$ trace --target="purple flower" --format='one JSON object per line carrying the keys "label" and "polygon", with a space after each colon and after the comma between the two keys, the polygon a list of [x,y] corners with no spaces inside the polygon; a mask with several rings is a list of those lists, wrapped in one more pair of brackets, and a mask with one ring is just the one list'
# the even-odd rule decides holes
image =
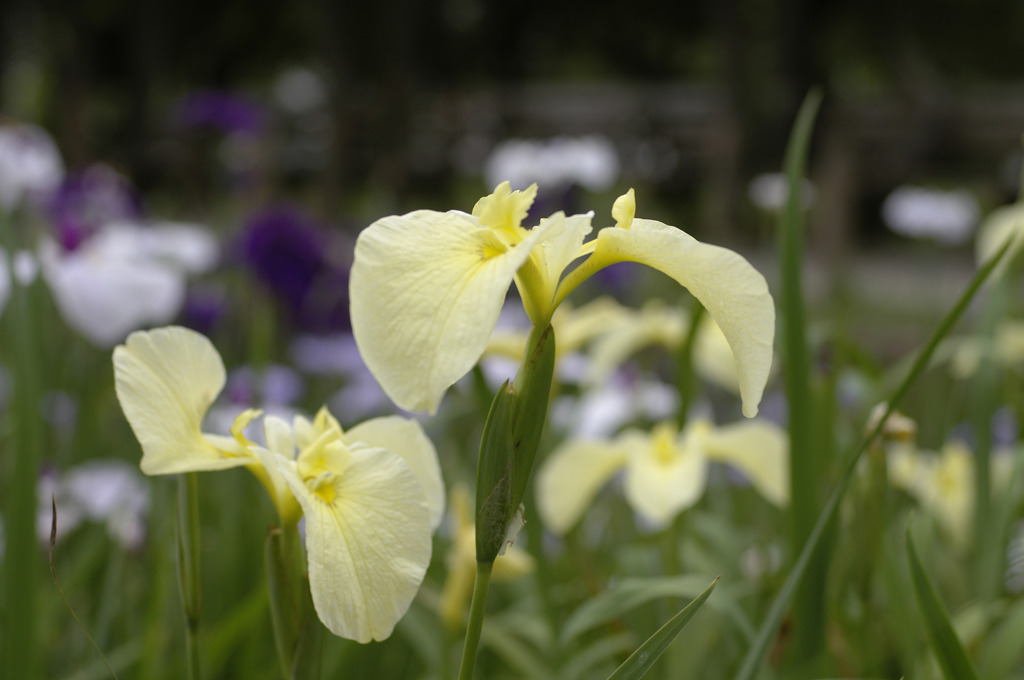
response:
{"label": "purple flower", "polygon": [[266,127],[266,115],[262,108],[245,98],[226,92],[211,90],[201,90],[187,96],[177,106],[174,117],[179,127],[186,129],[207,128],[226,133],[238,133],[257,135]]}
{"label": "purple flower", "polygon": [[110,222],[137,219],[141,216],[141,202],[128,180],[114,169],[102,164],[96,164],[68,174],[50,198],[48,209],[53,224],[57,241],[68,251],[76,250],[86,239]]}
{"label": "purple flower", "polygon": [[346,269],[331,258],[332,240],[329,234],[297,209],[276,207],[259,214],[248,221],[238,242],[238,254],[247,267],[281,300],[296,326],[306,331],[323,332],[346,329],[348,325],[348,277]]}

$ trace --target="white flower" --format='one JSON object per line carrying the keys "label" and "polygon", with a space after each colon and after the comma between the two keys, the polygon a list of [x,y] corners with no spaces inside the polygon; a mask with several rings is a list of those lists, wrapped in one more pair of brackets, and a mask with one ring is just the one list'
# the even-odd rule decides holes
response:
{"label": "white flower", "polygon": [[620,167],[618,156],[612,143],[607,139],[596,134],[582,137],[561,137],[545,140],[510,139],[498,144],[487,159],[484,174],[488,186],[494,186],[507,179],[513,188],[524,189],[532,183],[550,187],[560,187],[574,183],[592,191],[603,191],[609,189],[618,178]]}
{"label": "white flower", "polygon": [[43,129],[33,125],[16,124],[7,126],[0,126],[0,206],[8,210],[16,208],[23,198],[44,195],[58,187],[64,176],[64,165],[55,143]]}
{"label": "white flower", "polygon": [[882,204],[882,217],[887,226],[895,233],[912,238],[929,238],[948,245],[956,245],[967,241],[979,218],[979,207],[976,199],[967,191],[963,189],[948,191],[918,187],[905,186],[895,189]]}
{"label": "white flower", "polygon": [[185,300],[187,274],[205,271],[214,265],[218,256],[218,246],[212,235],[201,227],[172,223],[159,223],[147,226],[124,222],[110,223],[72,252],[64,252],[53,240],[44,242],[40,253],[44,277],[52,291],[58,308],[66,322],[98,347],[110,347],[124,339],[129,332],[146,326],[167,323],[178,314]]}

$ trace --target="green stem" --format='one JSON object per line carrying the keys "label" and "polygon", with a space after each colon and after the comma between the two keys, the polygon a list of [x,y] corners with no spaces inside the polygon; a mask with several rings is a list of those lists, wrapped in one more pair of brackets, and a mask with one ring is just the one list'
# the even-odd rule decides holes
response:
{"label": "green stem", "polygon": [[690,325],[677,353],[677,378],[676,382],[679,399],[679,407],[677,415],[677,424],[680,429],[686,426],[689,410],[695,391],[695,374],[693,364],[693,353],[698,331],[703,320],[705,309],[698,301],[694,300],[693,311],[690,317]]}
{"label": "green stem", "polygon": [[193,680],[200,680],[202,676],[198,635],[201,600],[199,551],[200,541],[197,473],[191,472],[179,476],[178,481],[177,517],[178,531],[178,569],[185,621],[186,652],[188,667],[188,679]]}
{"label": "green stem", "polygon": [[273,528],[267,536],[266,556],[273,628],[282,674],[288,680],[309,680],[319,677],[323,629],[313,607],[300,534],[296,523],[280,529]]}
{"label": "green stem", "polygon": [[[2,490],[6,540],[3,574],[4,588],[2,631],[2,661],[0,676],[12,678],[40,677],[40,659],[37,650],[37,578],[44,568],[36,536],[37,485],[43,438],[42,423],[39,410],[40,368],[38,353],[38,336],[30,298],[32,287],[18,284],[10,265],[11,306],[5,318],[7,333],[12,339],[13,404],[9,415],[13,422],[13,448],[7,452],[4,470],[0,471],[0,478],[6,479],[6,487]],[[13,225],[2,219],[0,225],[7,236],[9,264],[13,264],[13,257],[18,244]]]}
{"label": "green stem", "polygon": [[485,614],[487,597],[493,562],[478,562],[474,584],[474,588],[458,680],[471,680],[473,677],[475,665]]}

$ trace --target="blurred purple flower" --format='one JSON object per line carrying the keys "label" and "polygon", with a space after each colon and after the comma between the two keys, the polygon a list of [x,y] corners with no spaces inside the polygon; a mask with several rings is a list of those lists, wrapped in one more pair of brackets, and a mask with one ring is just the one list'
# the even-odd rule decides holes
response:
{"label": "blurred purple flower", "polygon": [[332,239],[329,233],[314,223],[308,216],[293,208],[277,207],[262,212],[248,221],[237,244],[237,254],[242,261],[284,304],[294,324],[300,329],[311,332],[329,332],[348,329],[348,275],[346,269],[331,258]]}
{"label": "blurred purple flower", "polygon": [[263,109],[248,99],[231,93],[213,90],[200,90],[189,95],[180,101],[174,112],[174,118],[179,127],[186,130],[201,128],[211,129],[225,133],[238,133],[256,135],[263,131],[267,124],[266,115]]}
{"label": "blurred purple flower", "polygon": [[127,178],[108,166],[101,164],[95,164],[68,174],[50,198],[48,209],[54,228],[56,240],[67,251],[76,250],[85,240],[110,222],[138,219],[141,215],[141,201]]}

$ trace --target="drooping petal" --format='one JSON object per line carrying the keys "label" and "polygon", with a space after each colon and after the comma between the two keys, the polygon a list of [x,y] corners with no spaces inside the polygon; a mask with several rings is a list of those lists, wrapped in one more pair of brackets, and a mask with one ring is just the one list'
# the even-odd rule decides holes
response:
{"label": "drooping petal", "polygon": [[784,430],[770,421],[756,419],[724,426],[710,431],[705,438],[705,446],[709,459],[721,461],[736,467],[746,474],[755,488],[771,502],[779,507],[789,503],[789,450],[788,439]]}
{"label": "drooping petal", "polygon": [[585,441],[570,441],[570,442],[555,450],[539,470],[536,487],[538,511],[546,528],[557,534],[564,534],[576,524],[597,493],[626,463],[629,455],[626,449],[616,443]]}
{"label": "drooping petal", "polygon": [[119,402],[143,450],[141,469],[146,474],[170,474],[191,471],[226,469],[251,462],[250,458],[230,455],[207,440],[201,431],[206,412],[225,384],[225,370],[219,354],[207,338],[196,332],[180,327],[168,327],[129,335],[125,343],[114,350],[115,387]]}
{"label": "drooping petal", "polygon": [[637,513],[659,527],[667,526],[679,512],[693,505],[700,499],[706,484],[706,459],[702,447],[687,441],[686,435],[678,440],[665,436],[668,430],[657,427],[650,436],[634,432],[626,433],[622,439],[622,445],[632,452],[628,463],[624,491],[626,498]]}
{"label": "drooping petal", "polygon": [[421,583],[431,556],[431,527],[427,503],[418,480],[398,455],[379,448],[354,447],[346,466],[332,478],[314,486],[299,477],[297,466],[285,461],[279,464],[280,470],[302,506],[306,521],[306,546],[310,585],[314,606],[320,619],[334,634],[363,643],[387,638],[400,618],[405,614]]}
{"label": "drooping petal", "polygon": [[343,439],[350,446],[357,442],[361,442],[373,447],[383,448],[402,457],[423,488],[430,512],[431,528],[436,529],[439,525],[443,516],[445,505],[445,490],[435,447],[418,422],[398,416],[386,416],[369,420],[357,425],[345,432]]}
{"label": "drooping petal", "polygon": [[603,228],[598,234],[591,267],[599,268],[621,261],[636,261],[658,269],[689,290],[707,310],[726,336],[736,361],[744,414],[750,417],[754,416],[770,371],[775,329],[775,314],[773,302],[764,277],[743,257],[728,249],[702,243],[677,228],[651,220],[634,219],[629,228]]}
{"label": "drooping petal", "polygon": [[350,282],[351,312],[355,340],[367,365],[391,399],[405,410],[435,412],[445,390],[472,368],[482,354],[517,270],[523,265],[543,231],[534,228],[521,243],[508,247],[489,229],[483,228],[470,216],[458,212],[441,213],[423,210],[400,216],[385,217],[366,228],[358,237]]}

